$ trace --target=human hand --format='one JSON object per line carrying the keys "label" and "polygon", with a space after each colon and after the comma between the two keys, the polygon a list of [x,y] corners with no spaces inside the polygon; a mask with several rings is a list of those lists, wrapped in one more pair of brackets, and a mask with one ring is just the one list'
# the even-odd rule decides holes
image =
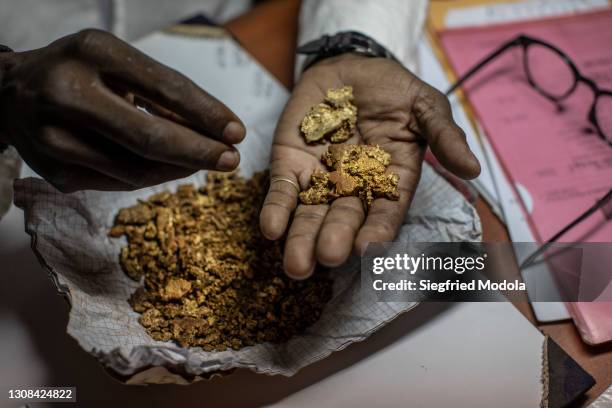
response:
{"label": "human hand", "polygon": [[271,156],[271,177],[282,177],[295,181],[303,191],[309,184],[314,169],[323,168],[319,158],[329,148],[328,144],[307,145],[299,131],[300,122],[312,106],[322,101],[328,89],[349,85],[353,86],[354,102],[358,109],[358,118],[355,134],[346,143],[378,144],[392,156],[388,171],[399,175],[400,200],[375,199],[366,215],[361,200],[356,197],[342,197],[327,205],[310,205],[298,204],[298,192],[291,183],[280,181],[272,182],[259,219],[264,236],[273,240],[279,239],[288,228],[283,266],[290,277],[302,279],[313,273],[317,261],[325,266],[334,267],[344,263],[353,249],[360,254],[369,242],[393,240],[403,220],[419,181],[425,149],[428,145],[442,165],[455,174],[467,179],[476,177],[480,171],[479,163],[468,147],[463,131],[454,123],[447,97],[421,81],[398,63],[390,60],[347,54],[322,61],[305,71],[295,88],[277,125]]}
{"label": "human hand", "polygon": [[[28,52],[0,54],[0,138],[15,146],[26,162],[61,191],[70,192],[81,189],[114,190],[130,190],[186,176],[200,169],[233,170],[241,159],[233,146],[244,138],[246,131],[239,118],[224,105],[181,74],[157,62],[110,34],[96,30],[86,30],[59,40],[46,47]],[[131,98],[142,100],[157,114],[147,114],[130,103]]]}

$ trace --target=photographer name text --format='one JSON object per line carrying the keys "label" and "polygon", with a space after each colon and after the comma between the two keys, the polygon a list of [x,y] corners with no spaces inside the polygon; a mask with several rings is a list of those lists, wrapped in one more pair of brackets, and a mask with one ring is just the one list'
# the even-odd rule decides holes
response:
{"label": "photographer name text", "polygon": [[525,291],[526,287],[524,283],[518,280],[510,281],[496,281],[475,279],[468,282],[464,282],[457,280],[447,280],[443,282],[434,282],[430,280],[424,279],[417,282],[406,280],[401,280],[397,282],[387,282],[379,279],[373,281],[373,288],[377,291],[434,291],[440,293],[455,291],[453,292],[488,291]]}

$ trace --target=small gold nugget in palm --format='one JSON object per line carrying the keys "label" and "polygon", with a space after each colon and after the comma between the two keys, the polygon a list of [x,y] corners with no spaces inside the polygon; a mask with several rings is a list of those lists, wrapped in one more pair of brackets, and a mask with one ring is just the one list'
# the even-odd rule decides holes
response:
{"label": "small gold nugget in palm", "polygon": [[353,96],[353,90],[351,86],[346,86],[336,89],[329,89],[324,101],[312,107],[301,123],[300,129],[305,139],[306,143],[324,143],[327,139],[332,143],[341,143],[349,139],[353,134],[356,123],[357,113],[357,108],[352,104]]}
{"label": "small gold nugget in palm", "polygon": [[358,196],[368,209],[374,199],[382,197],[397,201],[399,197],[398,188],[399,177],[396,173],[386,174],[385,172],[390,162],[390,155],[377,145],[332,145],[322,157],[322,161],[330,171],[315,170],[311,177],[311,186],[306,190],[300,193],[300,201],[305,204],[326,204],[340,197],[349,196]]}

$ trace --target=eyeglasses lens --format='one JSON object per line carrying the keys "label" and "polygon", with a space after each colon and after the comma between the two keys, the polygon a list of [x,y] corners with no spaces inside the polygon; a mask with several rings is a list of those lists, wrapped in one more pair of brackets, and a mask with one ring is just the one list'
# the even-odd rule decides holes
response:
{"label": "eyeglasses lens", "polygon": [[576,79],[572,69],[562,56],[550,48],[537,44],[530,44],[526,51],[526,73],[535,86],[543,93],[553,99],[558,100],[567,96],[574,88]]}

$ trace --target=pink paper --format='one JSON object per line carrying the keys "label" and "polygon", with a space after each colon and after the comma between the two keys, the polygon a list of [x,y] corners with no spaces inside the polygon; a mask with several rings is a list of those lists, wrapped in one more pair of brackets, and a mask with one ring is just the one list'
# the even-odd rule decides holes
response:
{"label": "pink paper", "polygon": [[[538,93],[528,84],[523,65],[523,49],[515,46],[473,77],[463,88],[466,92],[507,174],[523,198],[533,231],[540,241],[546,240],[591,206],[612,187],[612,148],[595,134],[587,118],[594,96],[590,88],[581,84],[572,95],[561,103],[562,109]],[[570,56],[582,74],[593,79],[601,89],[612,89],[612,9],[602,12],[524,23],[491,26],[483,28],[451,30],[441,33],[440,38],[455,71],[460,75],[504,42],[523,34],[549,42]],[[571,308],[575,320],[585,340],[592,344],[612,340],[612,302],[574,303]],[[603,212],[599,212],[563,237],[561,241],[612,242],[612,222],[607,222]],[[540,78],[550,84],[561,84],[567,73],[561,65],[541,64]],[[612,111],[605,111],[606,120],[612,120]]]}

